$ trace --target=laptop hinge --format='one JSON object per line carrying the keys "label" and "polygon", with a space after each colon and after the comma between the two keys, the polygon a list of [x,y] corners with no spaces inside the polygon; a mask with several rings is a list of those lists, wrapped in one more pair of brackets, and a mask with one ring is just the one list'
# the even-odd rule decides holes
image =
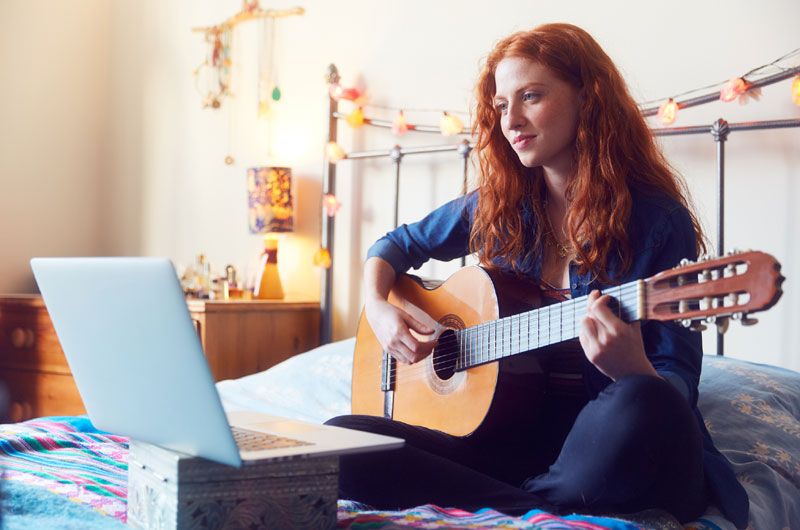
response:
{"label": "laptop hinge", "polygon": [[396,360],[385,351],[382,353],[381,374],[381,390],[384,396],[384,400],[383,414],[385,418],[393,418],[393,403],[395,382]]}

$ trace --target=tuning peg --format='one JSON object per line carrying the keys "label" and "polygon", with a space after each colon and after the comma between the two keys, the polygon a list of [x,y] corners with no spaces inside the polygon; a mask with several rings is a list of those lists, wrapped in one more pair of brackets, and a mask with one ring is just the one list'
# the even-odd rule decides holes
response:
{"label": "tuning peg", "polygon": [[729,324],[729,319],[725,317],[722,317],[717,319],[716,324],[717,328],[717,332],[721,335],[722,335],[728,330]]}
{"label": "tuning peg", "polygon": [[729,293],[724,299],[723,305],[726,307],[734,307],[738,305],[739,295],[736,293]]}
{"label": "tuning peg", "polygon": [[744,249],[734,248],[732,249],[726,253],[726,256],[733,256],[746,253],[748,252],[752,252],[752,250],[750,249]]}
{"label": "tuning peg", "polygon": [[703,331],[708,328],[699,320],[694,321],[690,319],[683,319],[679,321],[682,326],[690,329],[694,331]]}
{"label": "tuning peg", "polygon": [[680,260],[679,264],[680,266],[684,266],[689,265],[695,263],[687,258],[684,258]]}
{"label": "tuning peg", "polygon": [[707,326],[700,321],[694,321],[690,327],[691,330],[698,332],[702,332],[706,330]]}
{"label": "tuning peg", "polygon": [[759,320],[751,317],[749,317],[746,313],[740,312],[736,312],[731,315],[732,319],[736,321],[740,321],[743,326],[750,326],[756,324]]}
{"label": "tuning peg", "polygon": [[741,320],[741,324],[744,326],[750,326],[754,325],[758,323],[758,319],[750,317],[746,315],[744,315]]}

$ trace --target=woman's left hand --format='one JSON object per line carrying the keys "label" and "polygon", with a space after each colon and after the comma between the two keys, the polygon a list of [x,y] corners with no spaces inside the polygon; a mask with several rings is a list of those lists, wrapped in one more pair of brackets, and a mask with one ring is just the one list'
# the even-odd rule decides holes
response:
{"label": "woman's left hand", "polygon": [[641,374],[658,376],[657,372],[646,356],[639,322],[627,323],[618,318],[608,306],[609,295],[602,295],[596,290],[591,292],[588,298],[587,316],[583,319],[579,340],[589,361],[608,377],[615,381],[627,375]]}

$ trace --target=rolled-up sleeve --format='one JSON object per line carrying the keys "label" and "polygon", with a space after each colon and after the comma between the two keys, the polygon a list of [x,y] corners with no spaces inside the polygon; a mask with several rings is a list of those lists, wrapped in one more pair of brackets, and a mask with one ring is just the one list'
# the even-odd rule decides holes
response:
{"label": "rolled-up sleeve", "polygon": [[379,257],[387,261],[399,274],[411,268],[417,269],[429,259],[448,261],[468,254],[470,228],[476,205],[477,197],[476,191],[465,196],[460,197],[441,206],[419,221],[411,224],[404,224],[377,240],[368,250],[367,257]]}
{"label": "rolled-up sleeve", "polygon": [[[701,335],[674,322],[649,321],[642,326],[642,332],[647,355],[657,372],[683,394],[692,406],[696,405],[698,394],[698,387],[702,363],[702,339]],[[653,257],[649,267],[651,275],[676,266],[684,258],[694,260],[696,256],[694,227],[687,210],[683,208],[677,208],[668,215],[659,234],[657,247],[653,249]]]}

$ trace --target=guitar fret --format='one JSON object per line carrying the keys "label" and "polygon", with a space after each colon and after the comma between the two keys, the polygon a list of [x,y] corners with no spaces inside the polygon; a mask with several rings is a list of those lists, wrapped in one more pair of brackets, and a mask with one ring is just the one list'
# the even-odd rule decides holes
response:
{"label": "guitar fret", "polygon": [[508,356],[511,352],[511,334],[510,323],[512,319],[504,319],[503,326],[503,356]]}
{"label": "guitar fret", "polygon": [[477,328],[471,330],[470,337],[470,364],[474,364],[476,361],[475,354],[477,350]]}
{"label": "guitar fret", "polygon": [[[521,351],[519,348],[521,339],[519,331],[520,325],[520,315],[515,315],[511,321],[511,346],[510,348],[512,352],[517,351]],[[516,339],[516,345],[513,343],[515,337]]]}
{"label": "guitar fret", "polygon": [[537,338],[535,346],[537,349],[541,347],[542,344],[541,339],[541,322],[542,310],[540,309],[536,311],[537,318],[536,323],[536,336]]}
{"label": "guitar fret", "polygon": [[479,354],[479,359],[482,363],[487,361],[487,353],[489,345],[489,332],[487,328],[486,324],[481,324],[481,334],[480,332],[481,340],[481,348]]}
{"label": "guitar fret", "polygon": [[493,332],[494,340],[492,344],[492,348],[490,350],[490,359],[495,359],[498,354],[502,354],[503,342],[503,334],[502,321],[496,321],[493,326]]}
{"label": "guitar fret", "polygon": [[560,306],[554,306],[553,311],[557,313],[558,319],[558,333],[556,342],[561,342],[563,335],[563,320],[562,315],[563,311],[562,311]]}

